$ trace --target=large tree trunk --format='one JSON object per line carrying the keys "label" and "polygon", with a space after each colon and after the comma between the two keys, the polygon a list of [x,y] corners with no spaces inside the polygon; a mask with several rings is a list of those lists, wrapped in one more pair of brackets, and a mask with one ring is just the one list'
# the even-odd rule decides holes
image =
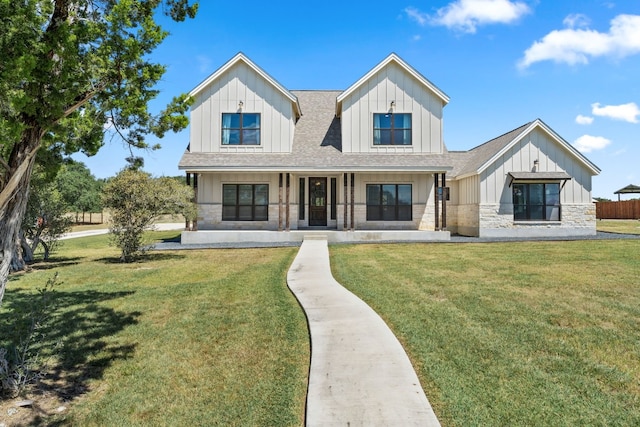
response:
{"label": "large tree trunk", "polygon": [[0,305],[3,298],[10,271],[23,270],[25,266],[21,254],[19,233],[26,210],[30,181],[36,153],[39,147],[43,133],[39,126],[34,125],[25,129],[22,133],[19,143],[15,144],[9,158],[8,167],[2,178],[0,193]]}

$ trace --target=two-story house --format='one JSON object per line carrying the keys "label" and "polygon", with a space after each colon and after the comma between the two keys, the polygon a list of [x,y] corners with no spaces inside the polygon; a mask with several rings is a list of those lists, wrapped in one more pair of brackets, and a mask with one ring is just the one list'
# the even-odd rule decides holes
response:
{"label": "two-story house", "polygon": [[302,240],[302,235],[286,231],[322,229],[333,232],[335,240],[348,240],[346,232],[360,233],[361,239],[385,238],[377,232],[399,230],[416,240],[448,240],[451,232],[473,236],[559,236],[595,234],[595,208],[591,201],[591,180],[600,170],[540,120],[535,120],[466,152],[449,152],[444,143],[443,109],[450,100],[446,94],[397,55],[391,54],[344,91],[304,90],[291,92],[240,52],[189,93],[193,99],[189,147],[178,164],[195,190],[199,212],[193,231],[183,233],[183,243],[238,239],[237,230],[284,231],[259,238],[266,240]]}

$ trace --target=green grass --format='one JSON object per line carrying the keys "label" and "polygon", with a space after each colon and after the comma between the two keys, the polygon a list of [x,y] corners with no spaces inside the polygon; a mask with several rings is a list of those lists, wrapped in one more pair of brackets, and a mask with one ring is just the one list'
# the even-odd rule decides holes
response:
{"label": "green grass", "polygon": [[[11,278],[0,314],[0,345],[4,345],[16,329],[15,314],[29,305],[34,291],[57,271],[62,282],[58,287],[58,307],[49,325],[49,343],[59,341],[64,345],[57,358],[60,379],[56,393],[74,401],[68,414],[58,421],[63,425],[93,426],[174,425],[302,425],[309,358],[309,342],[304,314],[286,286],[286,272],[298,248],[151,252],[140,263],[118,264],[118,250],[107,246],[107,235],[68,240],[50,263],[37,264],[31,273]],[[174,238],[177,232],[154,233],[160,239]]]}
{"label": "green grass", "polygon": [[596,225],[598,231],[608,232],[612,233],[635,234],[640,234],[640,220],[597,220]]}
{"label": "green grass", "polygon": [[451,244],[339,245],[331,247],[331,261],[335,278],[366,301],[387,321],[407,350],[436,413],[444,426],[502,425],[561,426],[586,425],[640,425],[640,240],[618,241],[534,242],[477,244]]}

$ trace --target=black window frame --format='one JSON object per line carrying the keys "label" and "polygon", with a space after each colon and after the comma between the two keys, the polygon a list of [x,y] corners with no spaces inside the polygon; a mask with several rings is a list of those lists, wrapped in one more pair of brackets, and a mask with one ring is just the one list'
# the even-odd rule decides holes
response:
{"label": "black window frame", "polygon": [[[261,146],[261,113],[254,113],[236,112],[234,113],[222,113],[221,126],[221,144],[224,146],[235,146],[239,145],[250,146]],[[244,127],[245,117],[249,115],[257,117],[257,126],[251,127]],[[238,116],[238,126],[231,126],[225,127],[225,116]],[[225,131],[229,132],[238,131],[239,139],[237,143],[230,143],[231,137],[226,138],[226,143],[225,140]],[[245,132],[250,132],[256,134],[255,142],[245,142]],[[235,122],[231,119],[230,118],[231,123]],[[252,137],[251,141],[253,141]]]}
{"label": "black window frame", "polygon": [[330,213],[330,219],[332,220],[336,220],[337,216],[337,178],[332,177],[330,183],[331,196],[330,198],[331,202]]}
{"label": "black window frame", "polygon": [[[401,183],[399,184],[366,184],[366,221],[413,221],[413,216],[412,209],[413,203],[412,184]],[[409,199],[409,203],[400,203],[399,190],[402,186],[406,192],[408,189]],[[390,187],[394,189],[393,194],[389,194],[385,196],[385,190],[389,191]],[[376,193],[375,188],[378,187],[377,196],[377,200],[372,200]]]}
{"label": "black window frame", "polygon": [[[539,221],[542,222],[558,222],[562,220],[562,209],[560,199],[561,185],[557,182],[514,182],[512,192],[513,214],[514,221],[531,222]],[[534,200],[537,194],[539,201]],[[552,186],[556,187],[556,191],[552,190]],[[532,190],[537,187],[537,192]]]}
{"label": "black window frame", "polygon": [[[373,113],[373,146],[412,146],[412,113]],[[409,127],[396,127],[396,117],[398,116],[409,117]],[[376,123],[382,121],[377,119],[378,116],[387,118],[388,116],[390,119],[389,127],[376,126]],[[388,143],[383,143],[383,133],[388,133]],[[397,141],[396,135],[402,134],[402,142]],[[403,126],[405,122],[403,118],[402,122]],[[406,135],[408,135],[408,139],[407,141]]]}
{"label": "black window frame", "polygon": [[305,178],[301,177],[300,179],[299,177],[299,201],[298,199],[299,206],[298,208],[299,212],[298,219],[300,220],[304,220],[305,218],[305,190],[306,182]]}
{"label": "black window frame", "polygon": [[[223,184],[222,189],[222,221],[268,221],[269,199],[269,184],[254,184],[239,183],[235,184]],[[251,188],[251,203],[242,203],[241,196],[241,190],[245,190],[249,185]],[[259,199],[260,189],[266,194],[266,201],[259,203],[255,201]],[[234,203],[227,203],[227,196],[230,196],[233,191],[235,189]]]}

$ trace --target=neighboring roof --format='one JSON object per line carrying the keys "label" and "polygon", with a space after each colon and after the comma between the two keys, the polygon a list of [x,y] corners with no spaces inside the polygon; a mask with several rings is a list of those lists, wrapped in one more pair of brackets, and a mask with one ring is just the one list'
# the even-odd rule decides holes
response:
{"label": "neighboring roof", "polygon": [[536,119],[513,130],[472,149],[468,152],[466,164],[461,165],[461,161],[454,161],[455,166],[452,175],[458,177],[462,177],[481,173],[523,138],[536,128],[540,128],[570,153],[581,163],[585,166],[595,175],[600,174],[600,169],[554,131],[540,119]]}
{"label": "neighboring roof", "polygon": [[336,117],[334,112],[335,100],[340,91],[293,91],[306,113],[296,123],[292,153],[185,153],[179,164],[180,169],[196,172],[215,171],[304,171],[321,170],[327,172],[377,171],[428,172],[445,172],[451,170],[450,157],[447,153],[441,154],[404,154],[342,153],[340,119]]}
{"label": "neighboring roof", "polygon": [[640,193],[640,186],[639,186],[631,184],[621,189],[614,192],[614,194],[629,194]]}
{"label": "neighboring roof", "polygon": [[302,113],[299,102],[295,96],[275,79],[240,52],[215,71],[189,93],[189,96],[195,97],[214,81],[224,74],[231,68],[239,62],[243,62],[268,82],[283,95],[290,100],[293,105],[296,118],[300,117]]}
{"label": "neighboring roof", "polygon": [[336,109],[335,114],[339,117],[341,113],[342,105],[342,101],[350,95],[357,89],[365,83],[381,70],[388,66],[391,62],[395,63],[419,81],[420,83],[431,91],[442,100],[443,104],[446,105],[449,101],[449,97],[440,89],[420,73],[404,61],[397,55],[392,53],[361,78],[344,91],[337,96],[336,101]]}

